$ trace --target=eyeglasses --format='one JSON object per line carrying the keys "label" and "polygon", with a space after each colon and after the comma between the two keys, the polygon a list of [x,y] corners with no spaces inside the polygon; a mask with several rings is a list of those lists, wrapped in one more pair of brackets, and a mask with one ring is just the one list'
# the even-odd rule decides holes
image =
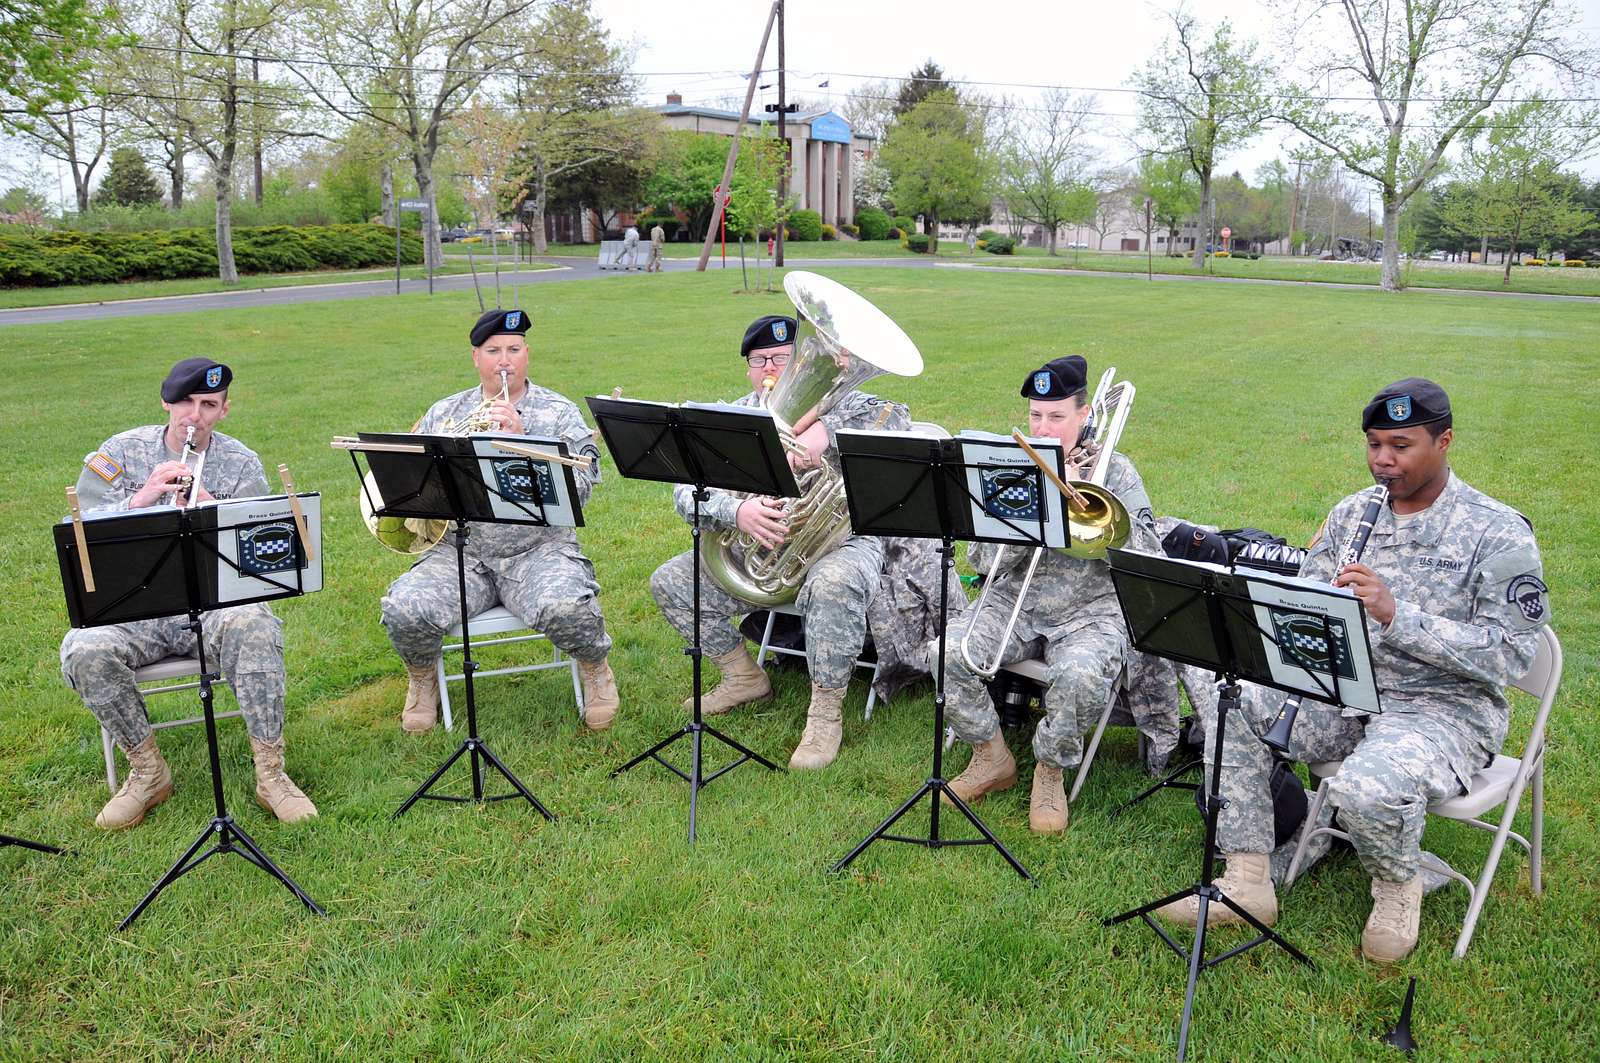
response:
{"label": "eyeglasses", "polygon": [[746,357],[746,361],[751,368],[762,368],[769,365],[781,368],[786,366],[790,362],[792,355],[788,354],[782,354],[766,356],[758,354],[751,354]]}

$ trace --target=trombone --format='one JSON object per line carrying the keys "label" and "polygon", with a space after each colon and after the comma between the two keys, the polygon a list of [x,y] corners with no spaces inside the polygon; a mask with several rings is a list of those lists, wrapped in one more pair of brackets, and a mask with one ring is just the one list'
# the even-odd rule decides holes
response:
{"label": "trombone", "polygon": [[[1128,380],[1113,383],[1117,369],[1109,366],[1101,376],[1090,404],[1091,409],[1083,440],[1073,452],[1079,466],[1085,459],[1091,463],[1087,477],[1063,482],[1017,431],[1012,436],[1065,498],[1069,535],[1068,545],[1056,552],[1085,560],[1102,559],[1109,550],[1124,545],[1131,533],[1131,519],[1123,503],[1105,485],[1112,457],[1132,409],[1136,388]],[[976,622],[969,623],[961,644],[961,654],[968,667],[985,680],[993,679],[1001,667],[1003,654],[1018,621],[1029,588],[1046,549],[1035,546],[1017,592],[1015,603],[989,663],[975,661],[970,642]],[[1001,570],[1008,547],[999,546],[972,611],[974,620],[980,615]]]}

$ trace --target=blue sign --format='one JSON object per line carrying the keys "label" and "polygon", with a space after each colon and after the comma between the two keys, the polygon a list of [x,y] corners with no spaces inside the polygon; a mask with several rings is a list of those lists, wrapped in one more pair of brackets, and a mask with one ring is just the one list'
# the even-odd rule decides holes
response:
{"label": "blue sign", "polygon": [[812,120],[809,127],[812,140],[850,144],[852,137],[851,128],[847,121],[831,111]]}

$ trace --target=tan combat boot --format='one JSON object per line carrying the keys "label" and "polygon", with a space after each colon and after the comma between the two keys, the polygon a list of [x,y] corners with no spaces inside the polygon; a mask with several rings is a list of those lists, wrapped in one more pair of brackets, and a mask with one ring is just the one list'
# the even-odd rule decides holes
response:
{"label": "tan combat boot", "polygon": [[1040,762],[1036,764],[1031,795],[1029,820],[1031,831],[1044,833],[1061,833],[1066,829],[1068,821],[1068,810],[1061,767]]}
{"label": "tan combat boot", "polygon": [[135,826],[142,822],[147,812],[170,797],[174,788],[170,769],[160,754],[152,734],[137,746],[124,751],[129,764],[129,772],[121,787],[96,817],[96,825],[105,830],[119,830]]}
{"label": "tan combat boot", "polygon": [[1374,878],[1371,884],[1371,893],[1374,903],[1362,935],[1362,953],[1365,958],[1378,964],[1394,964],[1408,956],[1418,944],[1420,909],[1423,892],[1423,881],[1420,873],[1414,873],[1409,882],[1393,883]]}
{"label": "tan combat boot", "polygon": [[[764,670],[757,666],[742,642],[738,647],[726,654],[713,659],[722,671],[722,680],[718,686],[702,697],[702,716],[712,716],[727,714],[736,706],[750,702],[769,699],[772,695],[771,683]],[[686,711],[692,711],[692,697],[684,701],[683,706]]]}
{"label": "tan combat boot", "polygon": [[606,657],[591,663],[580,659],[577,663],[582,685],[584,702],[583,723],[590,731],[601,731],[609,728],[616,717],[620,702],[614,675]]}
{"label": "tan combat boot", "polygon": [[294,823],[318,816],[317,808],[287,775],[284,766],[284,743],[281,736],[269,742],[251,737],[256,777],[256,800],[262,808],[274,814],[282,823]]}
{"label": "tan combat boot", "polygon": [[[1270,873],[1270,856],[1264,853],[1225,853],[1226,871],[1215,883],[1227,896],[1266,926],[1273,926],[1278,916],[1278,904]],[[1199,897],[1190,895],[1155,910],[1156,914],[1177,924],[1192,927],[1198,925]],[[1242,924],[1246,921],[1224,904],[1218,902],[1208,905],[1207,926]]]}
{"label": "tan combat boot", "polygon": [[408,733],[423,733],[432,729],[439,720],[440,696],[437,665],[430,664],[425,666],[406,666],[409,677],[409,684],[406,701],[401,718],[402,730]]}
{"label": "tan combat boot", "polygon": [[973,804],[988,794],[1010,788],[1018,780],[1015,760],[1000,733],[990,740],[975,745],[967,769],[948,783],[949,789],[966,804]]}
{"label": "tan combat boot", "polygon": [[789,767],[795,770],[821,769],[835,761],[842,739],[842,704],[847,688],[823,688],[813,682],[811,699],[808,709],[807,722],[800,742],[790,758]]}

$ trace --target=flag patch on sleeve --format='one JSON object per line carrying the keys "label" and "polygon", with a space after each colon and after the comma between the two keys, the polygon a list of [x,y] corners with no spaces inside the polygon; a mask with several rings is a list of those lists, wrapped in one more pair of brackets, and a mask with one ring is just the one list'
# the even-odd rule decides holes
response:
{"label": "flag patch on sleeve", "polygon": [[113,459],[102,452],[96,452],[86,462],[86,466],[98,475],[108,483],[113,483],[123,472],[123,468]]}

